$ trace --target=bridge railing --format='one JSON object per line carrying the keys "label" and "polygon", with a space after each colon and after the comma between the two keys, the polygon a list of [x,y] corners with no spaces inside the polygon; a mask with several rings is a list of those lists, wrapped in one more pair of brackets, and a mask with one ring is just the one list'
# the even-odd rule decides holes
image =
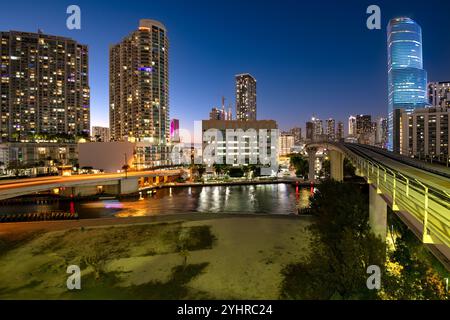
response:
{"label": "bridge railing", "polygon": [[422,226],[423,243],[443,243],[450,248],[450,195],[444,191],[433,188],[420,181],[387,167],[349,151],[347,151],[347,156],[352,162],[358,170],[358,174],[364,177],[368,182],[376,187],[378,193],[388,197],[391,201],[393,211],[405,211],[412,215]]}

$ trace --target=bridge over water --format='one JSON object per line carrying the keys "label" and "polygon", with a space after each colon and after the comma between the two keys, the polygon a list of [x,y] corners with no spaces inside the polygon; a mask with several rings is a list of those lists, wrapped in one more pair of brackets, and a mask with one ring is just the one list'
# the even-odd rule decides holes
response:
{"label": "bridge over water", "polygon": [[148,171],[128,172],[126,176],[124,173],[110,174],[95,174],[89,175],[57,176],[32,178],[17,180],[8,180],[0,182],[0,200],[51,190],[58,189],[61,194],[67,196],[76,196],[78,195],[85,196],[99,193],[101,191],[110,194],[128,194],[137,192],[143,188],[163,182],[168,182],[172,181],[181,175],[181,170],[157,170],[153,171]]}

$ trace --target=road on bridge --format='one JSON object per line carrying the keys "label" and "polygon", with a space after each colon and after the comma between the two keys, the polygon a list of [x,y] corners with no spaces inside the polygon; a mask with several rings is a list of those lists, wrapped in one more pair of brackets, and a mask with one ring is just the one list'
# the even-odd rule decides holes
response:
{"label": "road on bridge", "polygon": [[[69,183],[67,182],[78,183],[87,182],[91,180],[106,179],[121,179],[125,177],[125,173],[104,173],[102,174],[88,174],[84,175],[62,176],[41,177],[35,178],[16,179],[6,180],[0,181],[0,192],[3,190],[35,186],[56,184]],[[127,177],[139,177],[153,175],[178,174],[181,171],[177,170],[161,170],[159,171],[138,171],[134,172],[132,171],[127,173]]]}

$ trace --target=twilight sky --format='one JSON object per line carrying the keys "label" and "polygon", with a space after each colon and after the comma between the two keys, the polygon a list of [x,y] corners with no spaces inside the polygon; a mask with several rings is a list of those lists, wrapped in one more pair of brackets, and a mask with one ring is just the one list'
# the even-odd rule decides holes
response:
{"label": "twilight sky", "polygon": [[[167,26],[170,43],[170,118],[179,118],[181,127],[191,128],[195,120],[207,119],[211,108],[220,104],[223,94],[231,104],[235,115],[234,74],[248,72],[257,78],[257,119],[275,119],[281,130],[304,124],[313,114],[322,118],[332,117],[345,122],[346,131],[348,114],[367,113],[375,116],[387,114],[387,82],[386,27],[390,18],[401,15],[409,16],[418,22],[423,28],[424,62],[429,81],[450,80],[450,0],[404,1],[347,0],[321,1],[277,0],[212,0],[80,1],[38,1],[9,1],[0,14],[0,30],[36,31],[39,27],[46,33],[70,37],[90,46],[91,124],[108,126],[108,47],[138,27],[139,18],[157,19]],[[366,25],[366,8],[372,4],[380,5],[382,18],[382,30],[367,30]],[[82,18],[80,30],[67,30],[66,25],[66,8],[72,4],[80,5]]]}

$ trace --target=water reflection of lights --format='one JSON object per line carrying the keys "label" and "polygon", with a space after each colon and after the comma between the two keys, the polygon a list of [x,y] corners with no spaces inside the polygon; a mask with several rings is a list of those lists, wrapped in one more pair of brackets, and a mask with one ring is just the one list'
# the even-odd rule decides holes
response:
{"label": "water reflection of lights", "polygon": [[105,200],[103,201],[98,201],[90,203],[85,203],[81,205],[88,208],[96,208],[115,209],[121,209],[123,208],[123,204],[117,200]]}
{"label": "water reflection of lights", "polygon": [[123,208],[123,204],[117,200],[105,200],[107,201],[103,201],[103,204],[104,208],[109,209],[119,209]]}
{"label": "water reflection of lights", "polygon": [[281,193],[285,193],[287,188],[286,184],[278,184],[278,192]]}
{"label": "water reflection of lights", "polygon": [[133,217],[139,217],[148,216],[149,214],[147,210],[145,209],[139,209],[131,212],[122,212],[115,214],[115,216],[120,218]]}
{"label": "water reflection of lights", "polygon": [[[148,190],[143,190],[142,193],[145,201],[136,201],[139,198],[119,201],[113,198],[103,199],[90,203],[83,203],[74,205],[76,211],[83,217],[113,216],[117,217],[146,216],[168,213],[211,212],[241,212],[277,213],[290,214],[297,212],[297,208],[307,207],[311,190],[315,192],[315,186],[305,188],[301,186],[292,186],[288,184],[264,184],[260,185],[232,186],[225,185],[221,186],[209,186],[189,187],[171,190],[170,187],[160,190],[155,198],[147,197]],[[69,203],[65,209],[69,212]]]}
{"label": "water reflection of lights", "polygon": [[200,212],[204,212],[208,210],[208,193],[206,190],[206,188],[202,188],[199,197],[199,205],[198,209]]}
{"label": "water reflection of lights", "polygon": [[73,214],[75,213],[75,209],[74,202],[70,202],[70,213]]}
{"label": "water reflection of lights", "polygon": [[212,198],[214,202],[215,203],[219,201],[219,187],[215,186],[217,187],[214,187],[212,195]]}

